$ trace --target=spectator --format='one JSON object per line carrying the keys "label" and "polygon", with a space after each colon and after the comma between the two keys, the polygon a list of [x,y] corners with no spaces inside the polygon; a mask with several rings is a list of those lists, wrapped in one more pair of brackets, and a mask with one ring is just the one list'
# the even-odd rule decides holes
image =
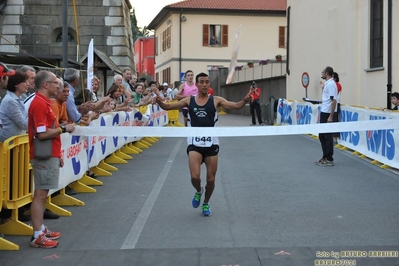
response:
{"label": "spectator", "polygon": [[68,124],[68,117],[66,107],[66,102],[69,96],[69,86],[65,81],[65,83],[59,78],[57,78],[58,84],[58,88],[57,93],[51,107],[56,118],[60,126],[64,126],[64,125]]}
{"label": "spectator", "polygon": [[[340,83],[339,82],[339,76],[337,72],[334,72],[333,74],[333,78],[336,84],[337,88],[337,112],[334,113],[334,118],[333,116],[334,121],[332,122],[339,122],[341,118],[340,117],[341,108],[340,107],[340,98],[342,90],[342,87]],[[338,139],[340,138],[340,134],[339,132],[335,132],[334,134],[333,132],[333,141],[334,145],[338,144]]]}
{"label": "spectator", "polygon": [[[4,63],[0,62],[0,111],[1,109],[1,98],[5,96],[7,92],[6,88],[8,83],[9,77],[15,75],[16,71],[12,69],[9,69]],[[0,212],[0,224],[2,224],[9,221],[11,216],[11,210],[7,210],[3,208]],[[2,124],[1,117],[2,117],[0,114],[0,134],[2,131]]]}
{"label": "spectator", "polygon": [[176,88],[180,86],[177,86],[173,88],[175,89],[172,90],[172,99],[175,100],[176,98],[176,96],[178,92],[178,88]]}
{"label": "spectator", "polygon": [[[31,215],[33,230],[33,235],[29,246],[39,248],[55,248],[59,243],[54,240],[59,238],[61,234],[58,232],[51,232],[43,223],[43,217],[45,202],[50,189],[58,189],[59,169],[64,163],[61,154],[61,142],[60,135],[64,132],[74,132],[74,125],[70,124],[59,127],[55,117],[51,109],[51,98],[56,96],[58,82],[56,77],[53,73],[46,71],[39,71],[35,78],[35,87],[38,89],[28,111],[28,130],[31,162],[34,176],[35,188],[31,205]],[[35,158],[35,148],[33,140],[36,136],[39,140],[52,139],[52,156],[48,159],[39,160]]]}
{"label": "spectator", "polygon": [[24,73],[28,76],[28,81],[27,79],[28,84],[28,88],[27,92],[22,94],[20,98],[23,101],[31,95],[34,94],[35,90],[34,79],[36,75],[36,72],[34,68],[29,66],[24,66],[20,68],[19,67],[18,71]]}
{"label": "spectator", "polygon": [[[79,92],[78,95],[75,96],[75,103],[77,106],[78,107],[85,104],[87,102],[92,102],[92,94],[89,89],[84,89]],[[97,119],[99,115],[99,113],[95,111],[89,111],[87,114],[83,115],[79,125],[88,126],[92,120]]]}
{"label": "spectator", "polygon": [[94,103],[98,101],[98,91],[101,85],[101,81],[100,80],[97,76],[93,76],[92,81],[91,88],[88,87],[87,83],[87,79],[84,80],[84,84],[86,88],[91,90],[92,94],[91,99],[92,97],[92,102]]}
{"label": "spectator", "polygon": [[[0,62],[0,104],[2,100],[2,99],[6,94],[7,91],[5,89],[7,86],[9,76],[10,76],[14,75],[16,71],[7,67],[4,63]],[[0,124],[1,126],[1,122]]]}
{"label": "spectator", "polygon": [[[328,66],[322,72],[322,78],[326,80],[323,88],[321,108],[320,111],[320,123],[329,123],[333,122],[334,113],[337,111],[337,88],[336,84],[333,79],[333,68]],[[319,138],[321,145],[323,154],[321,159],[315,163],[320,166],[334,166],[333,154],[334,150],[333,141],[333,133],[319,133]]]}
{"label": "spectator", "polygon": [[144,84],[144,88],[145,90],[148,86],[148,82],[146,78],[142,77],[139,79],[140,84],[141,83]]}
{"label": "spectator", "polygon": [[27,78],[28,78],[26,74],[18,71],[14,75],[9,77],[7,87],[7,93],[2,102],[0,106],[0,115],[2,122],[2,129],[0,132],[0,142],[4,142],[5,140],[9,138],[17,135],[26,134],[28,123],[28,114],[22,101],[20,98],[22,94],[27,92],[28,85]]}
{"label": "spectator", "polygon": [[132,75],[132,77],[129,82],[132,87],[133,92],[134,90],[133,89],[135,86],[137,82],[137,76],[136,75]]}
{"label": "spectator", "polygon": [[210,44],[211,46],[218,45],[219,44],[215,36],[213,35],[212,35],[210,40]]}
{"label": "spectator", "polygon": [[257,85],[255,81],[253,81],[251,86],[250,89],[250,93],[252,97],[252,101],[250,103],[250,113],[252,118],[252,122],[251,126],[256,126],[255,111],[258,119],[259,125],[263,126],[265,125],[262,120],[261,114],[261,110],[259,98],[261,93],[261,91],[259,87],[257,87]]}
{"label": "spectator", "polygon": [[144,93],[144,85],[141,83],[137,83],[135,86],[133,94],[134,98],[133,99],[133,106],[135,107],[139,107],[139,106],[148,104],[151,98],[151,94],[150,96],[144,96],[143,91]]}
{"label": "spectator", "polygon": [[116,102],[115,112],[116,111],[131,111],[131,108],[127,105],[132,102],[132,99],[128,98],[126,98],[122,103],[121,98],[122,92],[124,88],[122,85],[114,84],[113,84],[110,89],[108,93],[110,98],[115,100]]}
{"label": "spectator", "polygon": [[84,105],[80,105],[80,108],[77,108],[76,104],[74,99],[75,89],[78,86],[79,82],[80,75],[78,70],[72,68],[68,68],[67,70],[66,68],[64,75],[64,79],[69,85],[70,92],[69,95],[68,99],[66,103],[68,116],[70,120],[72,120],[74,123],[79,124],[81,119],[83,115],[87,114],[89,111],[95,109],[94,105],[90,102],[85,103]]}
{"label": "spectator", "polygon": [[399,93],[397,92],[393,92],[391,95],[391,103],[392,105],[391,110],[399,110]]}
{"label": "spectator", "polygon": [[132,75],[131,70],[132,69],[128,68],[124,70],[122,74],[123,78],[122,80],[122,84],[125,88],[125,95],[131,97],[133,92],[133,88],[134,88],[130,83],[131,78],[132,80]]}
{"label": "spectator", "polygon": [[166,99],[171,100],[173,99],[172,94],[172,84],[168,84],[167,82],[164,82],[163,85],[166,89],[165,91],[165,95]]}

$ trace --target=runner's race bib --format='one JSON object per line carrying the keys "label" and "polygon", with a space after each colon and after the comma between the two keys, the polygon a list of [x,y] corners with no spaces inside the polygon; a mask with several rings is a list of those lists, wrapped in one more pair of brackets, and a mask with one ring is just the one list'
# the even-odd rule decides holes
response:
{"label": "runner's race bib", "polygon": [[212,146],[214,141],[213,142],[213,137],[193,137],[193,145],[194,145],[198,147],[210,147]]}

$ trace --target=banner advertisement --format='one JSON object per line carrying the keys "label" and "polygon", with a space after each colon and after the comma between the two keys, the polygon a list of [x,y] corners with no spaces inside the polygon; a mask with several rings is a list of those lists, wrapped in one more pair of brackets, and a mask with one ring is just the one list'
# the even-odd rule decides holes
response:
{"label": "banner advertisement", "polygon": [[[50,191],[51,194],[60,189],[65,187],[70,183],[80,179],[88,169],[97,165],[105,158],[128,143],[142,139],[135,137],[101,136],[101,132],[98,132],[98,136],[87,137],[68,134],[61,134],[62,148],[62,156],[64,160],[64,166],[60,169],[59,188]],[[131,127],[132,133],[138,126],[163,126],[168,123],[167,112],[159,108],[159,106],[154,107],[149,104],[146,114],[142,115],[138,109],[134,109],[130,112],[112,112],[103,114],[97,119],[91,122],[90,126],[96,126],[112,128],[113,131],[118,131],[118,127]],[[89,145],[89,139],[91,142]]]}
{"label": "banner advertisement", "polygon": [[[380,163],[395,168],[399,168],[399,133],[396,125],[391,129],[367,130],[363,127],[359,125],[358,131],[344,132],[340,132],[339,144],[350,149],[358,152],[363,155]],[[279,99],[277,113],[277,124],[286,126],[293,125],[318,124],[320,115],[320,104],[314,104],[307,102],[288,101],[284,99]],[[399,119],[399,112],[395,111],[386,111],[345,105],[341,105],[340,122],[372,121],[377,120]],[[391,122],[397,124],[399,121],[393,121]]]}

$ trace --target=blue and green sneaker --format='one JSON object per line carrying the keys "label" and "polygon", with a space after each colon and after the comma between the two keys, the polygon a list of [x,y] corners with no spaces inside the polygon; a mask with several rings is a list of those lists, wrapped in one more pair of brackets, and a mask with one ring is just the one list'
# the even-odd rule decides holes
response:
{"label": "blue and green sneaker", "polygon": [[203,189],[201,186],[201,192],[196,192],[192,200],[192,205],[194,208],[198,208],[200,204],[201,197],[203,193]]}
{"label": "blue and green sneaker", "polygon": [[209,204],[205,203],[202,206],[202,215],[205,216],[211,216],[212,214]]}

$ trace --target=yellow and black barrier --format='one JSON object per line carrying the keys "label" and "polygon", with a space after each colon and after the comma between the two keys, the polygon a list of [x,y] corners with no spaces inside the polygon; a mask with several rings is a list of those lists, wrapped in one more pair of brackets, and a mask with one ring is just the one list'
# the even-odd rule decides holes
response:
{"label": "yellow and black barrier", "polygon": [[[5,188],[4,187],[5,179],[9,178],[5,176],[4,167],[7,162],[5,157],[4,154],[3,144],[1,142],[0,144],[0,164],[1,162],[0,169],[0,212],[2,209],[3,201]],[[19,250],[19,246],[18,245],[7,240],[1,237],[0,238],[0,250]],[[3,233],[1,227],[0,229],[0,233]]]}
{"label": "yellow and black barrier", "polygon": [[30,166],[28,135],[19,135],[10,138],[4,141],[2,146],[3,150],[2,154],[3,188],[3,208],[11,210],[12,215],[10,221],[0,225],[0,232],[1,232],[7,235],[32,235],[33,231],[32,227],[25,224],[18,220],[18,209],[32,201],[33,183],[33,177],[31,165]]}

